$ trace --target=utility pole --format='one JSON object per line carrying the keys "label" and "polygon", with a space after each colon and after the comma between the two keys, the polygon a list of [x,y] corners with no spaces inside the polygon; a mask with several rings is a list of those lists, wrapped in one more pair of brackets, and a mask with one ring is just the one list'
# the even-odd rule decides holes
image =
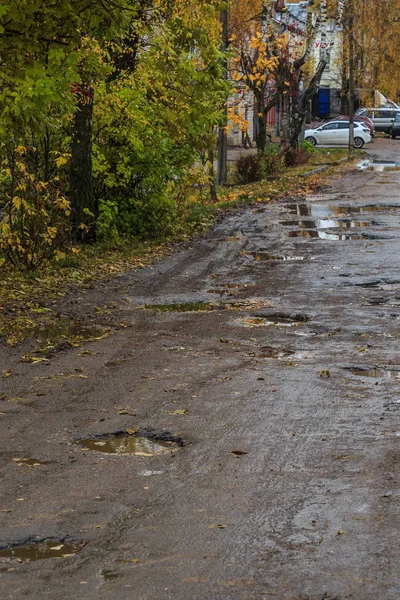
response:
{"label": "utility pole", "polygon": [[348,38],[349,60],[349,155],[354,151],[354,112],[355,100],[354,77],[354,3],[353,5],[354,0],[348,0]]}
{"label": "utility pole", "polygon": [[[221,186],[226,183],[227,173],[227,134],[225,128],[220,128],[218,135],[218,169],[217,184]],[[222,39],[222,50],[225,54],[229,45],[228,36],[228,9],[227,2],[221,11]],[[224,79],[228,80],[228,62],[225,55],[223,62]],[[224,110],[225,122],[227,119],[227,105],[225,102]]]}

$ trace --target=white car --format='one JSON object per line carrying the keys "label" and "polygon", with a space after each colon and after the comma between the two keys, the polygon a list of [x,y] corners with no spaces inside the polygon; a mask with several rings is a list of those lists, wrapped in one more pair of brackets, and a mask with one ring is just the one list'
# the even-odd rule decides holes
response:
{"label": "white car", "polygon": [[[349,121],[337,120],[326,123],[314,129],[305,130],[305,139],[314,145],[349,145]],[[354,148],[361,148],[366,143],[371,142],[371,137],[369,129],[360,122],[354,122]]]}

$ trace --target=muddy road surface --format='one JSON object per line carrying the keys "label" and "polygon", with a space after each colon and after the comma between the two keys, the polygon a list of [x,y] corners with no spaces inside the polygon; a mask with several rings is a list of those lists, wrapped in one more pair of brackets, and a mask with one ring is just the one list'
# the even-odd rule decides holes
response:
{"label": "muddy road surface", "polygon": [[[345,166],[329,187],[304,198],[293,198],[236,212],[187,248],[155,264],[93,289],[72,293],[58,305],[58,326],[31,332],[31,338],[13,347],[1,345],[1,402],[0,597],[4,599],[71,600],[323,600],[399,600],[400,592],[399,502],[400,498],[400,266],[400,170],[359,170]],[[400,159],[400,141],[377,140],[367,152],[380,160]]]}

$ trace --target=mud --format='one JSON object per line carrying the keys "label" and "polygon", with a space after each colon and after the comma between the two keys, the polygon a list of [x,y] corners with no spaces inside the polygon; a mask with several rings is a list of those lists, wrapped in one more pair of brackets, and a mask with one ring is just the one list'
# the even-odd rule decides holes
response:
{"label": "mud", "polygon": [[[400,310],[397,306],[400,246],[400,172],[363,171],[344,165],[333,183],[302,198],[285,198],[273,203],[232,212],[213,228],[162,260],[90,289],[76,289],[52,309],[69,323],[90,323],[112,331],[112,335],[66,348],[43,361],[33,362],[36,338],[28,339],[13,347],[0,345],[1,383],[0,419],[2,426],[0,512],[1,550],[45,542],[88,541],[86,546],[69,558],[40,560],[0,558],[1,599],[88,600],[301,600],[399,600],[400,570],[399,528],[400,450],[399,356]],[[151,456],[114,455],[85,448],[75,441],[107,442],[120,432],[155,442],[175,442],[180,448]],[[379,138],[365,149],[372,159],[400,161],[400,144]],[[235,310],[192,310],[194,302],[219,304],[220,292],[233,293]],[[321,238],[320,234],[353,234],[363,236],[340,242]],[[314,237],[287,237],[291,231],[315,231]],[[147,309],[143,306],[173,306],[172,310]],[[313,221],[317,226],[306,230],[302,221]],[[380,185],[383,177],[398,185]],[[174,310],[179,305],[190,305],[190,310]]]}

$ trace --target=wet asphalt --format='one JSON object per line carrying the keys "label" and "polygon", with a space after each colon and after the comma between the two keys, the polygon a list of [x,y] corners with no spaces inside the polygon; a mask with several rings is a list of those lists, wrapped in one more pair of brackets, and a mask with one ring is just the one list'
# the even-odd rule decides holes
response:
{"label": "wet asphalt", "polygon": [[[344,164],[330,186],[304,196],[233,212],[199,240],[156,263],[91,290],[75,290],[57,308],[63,322],[107,320],[110,312],[110,335],[69,349],[60,347],[49,360],[36,363],[21,362],[20,357],[33,352],[35,341],[0,349],[2,371],[13,369],[11,376],[1,379],[0,417],[2,426],[0,512],[0,597],[60,600],[263,600],[399,600],[400,594],[399,500],[400,496],[400,359],[398,338],[400,330],[400,170],[362,171]],[[72,554],[66,557],[28,560],[1,555],[13,544],[27,545],[32,559],[32,544],[41,540],[44,553]],[[378,138],[366,152],[373,158],[400,161],[400,142]],[[118,443],[119,453],[105,453],[113,433],[127,431],[141,441]],[[161,439],[162,451],[150,457],[151,443]]]}

